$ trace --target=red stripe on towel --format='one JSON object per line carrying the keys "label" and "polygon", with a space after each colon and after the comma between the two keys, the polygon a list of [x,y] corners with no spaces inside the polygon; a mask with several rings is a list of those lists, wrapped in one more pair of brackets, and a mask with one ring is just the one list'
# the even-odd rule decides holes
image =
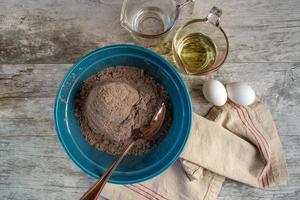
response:
{"label": "red stripe on towel", "polygon": [[258,144],[260,144],[256,136],[257,135],[253,133],[252,129],[249,128],[246,123],[242,118],[238,108],[234,105],[231,105],[234,109],[238,115],[241,121],[246,128],[251,132],[254,137],[254,138],[256,141],[259,149],[262,154],[262,150],[260,145]]}
{"label": "red stripe on towel", "polygon": [[135,189],[132,188],[127,185],[125,185],[123,186],[133,191],[138,194],[139,194],[145,198],[146,199],[150,200],[152,199],[147,196],[143,194]]}
{"label": "red stripe on towel", "polygon": [[[254,132],[256,132],[256,133],[260,138],[263,143],[264,143],[265,150],[266,153],[268,158],[270,157],[269,154],[268,148],[267,148],[266,149],[266,145],[268,147],[270,146],[269,145],[261,132],[257,130],[256,126],[255,126],[253,121],[249,114],[248,110],[246,108],[242,107],[240,107],[240,109],[242,112],[244,117],[248,123],[249,127],[251,127]],[[246,117],[246,114],[244,113],[244,109],[247,114],[249,121],[250,119],[251,125],[249,122]]]}
{"label": "red stripe on towel", "polygon": [[[243,107],[238,107],[238,109],[240,109],[243,114],[244,118],[248,124],[249,128],[250,126],[253,132],[254,131],[255,133],[259,138],[263,145],[262,145],[264,152],[262,152],[263,155],[266,163],[260,175],[260,178],[263,179],[266,185],[263,187],[268,186],[268,181],[267,172],[269,168],[270,163],[269,162],[269,154],[267,146],[269,147],[269,145],[264,142],[262,138],[264,137],[256,131],[251,125],[246,117],[246,113],[245,115],[243,108],[246,109]],[[251,120],[251,118],[248,119]],[[247,113],[247,110],[246,111]]]}
{"label": "red stripe on towel", "polygon": [[[243,124],[253,135],[257,143],[257,146],[260,152],[263,154],[262,147],[260,146],[263,146],[263,142],[262,144],[258,139],[256,135],[251,128],[248,127],[245,121],[247,119],[242,119],[241,115],[239,111],[240,111],[235,105],[231,105],[234,110],[235,110]],[[259,186],[261,187],[262,185],[263,189],[265,187],[265,183],[263,177],[259,176],[261,177],[258,177]]]}
{"label": "red stripe on towel", "polygon": [[262,138],[262,139],[266,146],[267,146],[266,151],[268,158],[267,164],[266,166],[265,173],[267,184],[267,186],[271,185],[269,184],[268,171],[270,167],[270,155],[271,153],[269,151],[270,146],[265,137],[259,130],[255,125],[255,123],[254,123],[252,118],[250,114],[250,111],[246,108],[244,108],[248,116],[253,127],[256,131]]}
{"label": "red stripe on towel", "polygon": [[142,191],[150,196],[152,200],[154,198],[156,200],[161,200],[158,198],[154,196],[156,195],[154,195],[139,187],[137,186],[139,185],[130,185],[137,189]]}
{"label": "red stripe on towel", "polygon": [[250,114],[250,111],[246,108],[244,108],[246,111],[249,118],[250,119],[253,126],[260,135],[261,133],[261,137],[262,136],[264,141],[268,146],[269,148],[269,145],[267,141],[264,136],[255,125],[255,123],[254,123],[252,118]]}
{"label": "red stripe on towel", "polygon": [[269,186],[268,174],[268,170],[270,167],[270,158],[269,154],[270,154],[268,150],[270,150],[265,146],[269,147],[269,145],[261,132],[258,131],[256,127],[252,127],[246,116],[246,115],[243,110],[243,108],[245,109],[245,112],[247,112],[249,119],[251,122],[253,126],[255,126],[253,121],[249,114],[247,109],[245,108],[243,107],[239,107],[235,106],[236,108],[242,112],[243,116],[246,121],[248,125],[247,127],[250,131],[251,128],[251,132],[256,135],[262,144],[263,150],[265,150],[260,153],[262,153],[265,160],[266,164],[262,170],[259,179],[262,179],[263,187],[264,188]]}
{"label": "red stripe on towel", "polygon": [[166,200],[170,200],[160,194],[149,188],[142,184],[138,184],[141,186],[149,190],[160,197],[161,197]]}

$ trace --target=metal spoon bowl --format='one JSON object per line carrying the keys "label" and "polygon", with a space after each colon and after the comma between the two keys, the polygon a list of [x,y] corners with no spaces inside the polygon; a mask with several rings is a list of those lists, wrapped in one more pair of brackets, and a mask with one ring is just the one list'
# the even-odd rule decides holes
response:
{"label": "metal spoon bowl", "polygon": [[162,103],[161,106],[157,112],[152,119],[149,125],[144,126],[140,128],[134,129],[130,138],[130,142],[124,150],[122,154],[120,154],[116,161],[112,164],[110,168],[106,171],[98,181],[91,186],[89,190],[85,192],[85,193],[81,198],[81,200],[94,200],[98,198],[105,185],[109,179],[112,174],[123,159],[134,145],[138,139],[144,139],[148,140],[152,138],[160,129],[164,121],[166,112],[166,107],[164,103]]}

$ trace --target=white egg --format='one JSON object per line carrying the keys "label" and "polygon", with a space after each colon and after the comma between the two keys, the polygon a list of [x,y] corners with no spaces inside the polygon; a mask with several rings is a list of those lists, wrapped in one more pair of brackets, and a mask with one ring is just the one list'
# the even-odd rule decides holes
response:
{"label": "white egg", "polygon": [[208,101],[214,105],[219,106],[221,106],[225,104],[227,100],[227,93],[225,88],[222,83],[216,80],[209,80],[205,82],[202,89],[204,96]]}
{"label": "white egg", "polygon": [[255,94],[253,90],[250,86],[245,83],[239,82],[236,82],[232,83],[226,84],[226,91],[227,89],[228,98],[235,103],[242,106],[246,106],[251,104],[254,102],[255,98]]}

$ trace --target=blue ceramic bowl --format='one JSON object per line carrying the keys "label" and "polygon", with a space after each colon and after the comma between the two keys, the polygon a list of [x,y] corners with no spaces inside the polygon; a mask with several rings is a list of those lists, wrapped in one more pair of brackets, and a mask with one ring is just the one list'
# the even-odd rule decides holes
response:
{"label": "blue ceramic bowl", "polygon": [[98,72],[108,67],[121,65],[138,67],[143,69],[149,74],[158,82],[164,86],[170,95],[173,109],[173,119],[171,127],[167,135],[158,146],[146,154],[139,156],[127,156],[110,178],[109,182],[120,184],[131,184],[147,180],[163,172],[176,161],[186,142],[190,131],[192,114],[190,97],[186,86],[183,80],[172,65],[159,55],[142,47],[124,44],[108,46],[96,50],[88,54],[79,60],[67,74],[59,87],[55,103],[55,123],[58,136],[65,150],[71,159],[85,172],[91,176],[97,178],[111,165],[115,158],[114,156],[100,151],[88,144],[81,132],[79,124],[74,114],[75,108],[75,98],[84,80]]}

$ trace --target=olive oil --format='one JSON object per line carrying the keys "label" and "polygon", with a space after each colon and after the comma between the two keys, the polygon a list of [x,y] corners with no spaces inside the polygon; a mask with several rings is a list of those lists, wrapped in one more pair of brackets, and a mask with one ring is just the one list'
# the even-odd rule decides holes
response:
{"label": "olive oil", "polygon": [[216,57],[216,46],[211,39],[207,36],[201,33],[191,33],[189,34],[178,41],[178,54],[176,57],[180,59],[180,61],[183,65],[184,66],[187,73],[196,74],[206,70],[207,69],[211,66],[212,66],[215,61]]}

